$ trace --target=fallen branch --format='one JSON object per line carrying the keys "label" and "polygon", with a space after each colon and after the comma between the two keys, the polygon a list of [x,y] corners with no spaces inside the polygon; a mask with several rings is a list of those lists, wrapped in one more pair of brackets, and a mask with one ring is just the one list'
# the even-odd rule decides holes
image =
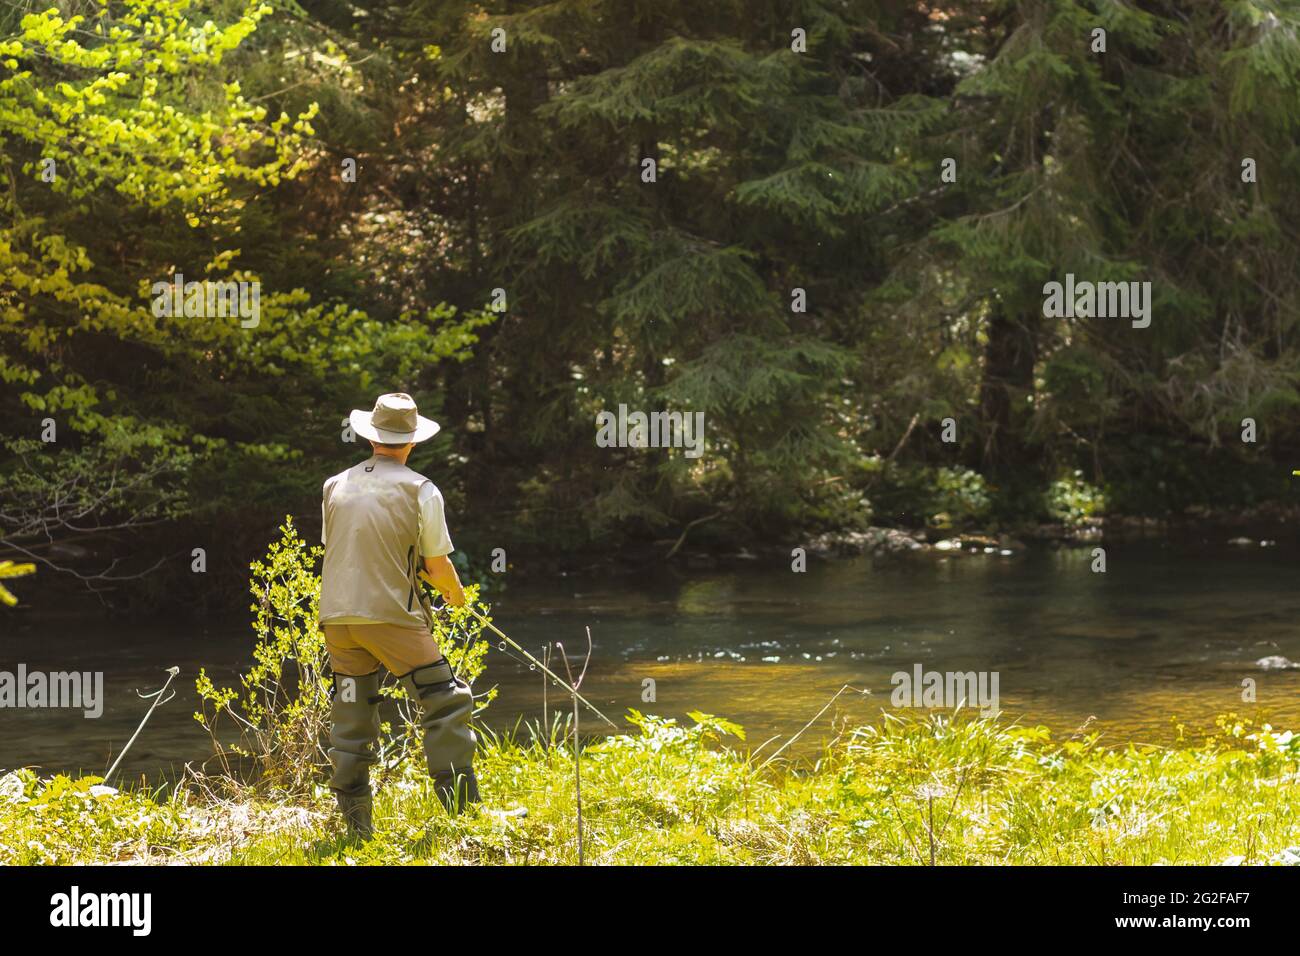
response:
{"label": "fallen branch", "polygon": [[164,699],[163,695],[168,689],[172,681],[179,673],[179,667],[173,666],[167,669],[168,679],[159,691],[149,694],[140,694],[137,690],[137,695],[142,699],[154,698],[153,703],[148,710],[136,730],[105,775],[103,782],[107,783],[137,738],[155,709],[161,704],[169,701],[176,696],[174,692]]}
{"label": "fallen branch", "polygon": [[684,542],[690,530],[696,526],[721,516],[721,511],[689,522],[676,542],[666,555],[664,560],[670,559],[680,548]]}

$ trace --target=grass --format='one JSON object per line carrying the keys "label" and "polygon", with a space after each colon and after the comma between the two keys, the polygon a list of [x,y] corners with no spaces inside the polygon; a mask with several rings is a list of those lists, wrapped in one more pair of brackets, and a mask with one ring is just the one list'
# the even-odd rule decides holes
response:
{"label": "grass", "polygon": [[[637,732],[590,743],[581,752],[585,856],[589,864],[1078,864],[1300,863],[1300,738],[1230,716],[1219,719],[1219,732],[1195,746],[1105,748],[1095,736],[1054,741],[1044,728],[1017,727],[992,719],[936,714],[895,718],[835,735],[815,761],[768,763],[728,745],[741,731],[724,720],[696,714],[689,726],[632,713]],[[526,819],[503,819],[479,812],[450,819],[435,801],[423,772],[409,759],[378,775],[375,840],[363,845],[344,838],[323,782],[297,795],[266,793],[221,779],[195,777],[167,791],[103,789],[96,779],[38,778],[27,770],[0,776],[0,863],[407,864],[572,864],[578,861],[573,757],[558,723],[546,741],[488,737],[476,762],[488,808],[528,807]]]}

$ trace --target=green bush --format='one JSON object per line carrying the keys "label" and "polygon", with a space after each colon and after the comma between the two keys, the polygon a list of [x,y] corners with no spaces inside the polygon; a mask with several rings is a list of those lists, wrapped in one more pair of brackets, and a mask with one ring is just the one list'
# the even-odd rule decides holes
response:
{"label": "green bush", "polygon": [[[240,679],[240,689],[217,687],[204,669],[195,683],[203,706],[194,718],[210,732],[225,778],[245,777],[264,788],[293,793],[309,792],[329,765],[322,741],[328,729],[331,675],[323,634],[317,624],[321,580],[316,568],[324,548],[307,545],[287,516],[279,540],[271,544],[263,560],[253,562],[250,589],[253,599],[254,664]],[[474,605],[486,616],[490,608],[478,603],[478,584],[466,586],[467,607],[442,609],[434,618],[434,638],[454,669],[472,686],[483,671],[487,642],[479,640],[483,624],[467,610]],[[397,702],[403,719],[385,740],[381,753],[390,758],[409,749],[417,732],[402,688],[393,685],[383,691]],[[238,730],[238,739],[226,745],[222,740],[223,718]],[[488,706],[497,693],[495,687],[476,696],[477,712]],[[235,769],[251,765],[251,776]]]}
{"label": "green bush", "polygon": [[1103,513],[1106,507],[1106,499],[1102,490],[1084,480],[1082,472],[1076,469],[1072,473],[1053,482],[1046,491],[1046,508],[1051,517],[1075,529],[1087,524],[1090,519]]}
{"label": "green bush", "polygon": [[992,501],[985,478],[976,471],[960,467],[943,467],[935,470],[931,480],[932,495],[930,501],[928,517],[931,523],[940,527],[969,525],[976,524],[988,518]]}

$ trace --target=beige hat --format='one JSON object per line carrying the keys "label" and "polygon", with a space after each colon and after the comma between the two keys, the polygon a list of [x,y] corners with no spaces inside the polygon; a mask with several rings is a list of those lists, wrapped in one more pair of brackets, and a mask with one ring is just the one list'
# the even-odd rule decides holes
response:
{"label": "beige hat", "polygon": [[354,410],[350,413],[349,422],[354,432],[361,437],[383,444],[401,444],[423,442],[433,437],[440,429],[439,424],[418,414],[417,406],[412,398],[404,393],[389,393],[379,396],[372,411]]}

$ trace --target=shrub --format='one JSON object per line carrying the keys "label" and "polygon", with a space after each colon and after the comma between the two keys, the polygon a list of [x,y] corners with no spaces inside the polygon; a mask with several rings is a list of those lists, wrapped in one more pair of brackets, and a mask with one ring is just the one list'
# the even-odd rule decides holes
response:
{"label": "shrub", "polygon": [[985,478],[976,471],[960,467],[944,467],[936,470],[931,480],[932,494],[930,509],[932,522],[941,526],[946,524],[959,525],[976,523],[987,519],[990,510],[991,499]]}
{"label": "shrub", "polygon": [[1046,501],[1048,513],[1055,519],[1071,527],[1080,527],[1105,510],[1106,500],[1102,490],[1084,480],[1081,471],[1076,469],[1072,473],[1053,482],[1047,490]]}
{"label": "shrub", "polygon": [[[316,568],[324,548],[306,545],[290,517],[286,517],[279,540],[271,544],[264,559],[250,564],[255,662],[240,678],[240,690],[216,686],[204,669],[196,681],[202,708],[194,717],[209,732],[226,778],[249,778],[247,782],[290,793],[308,792],[329,763],[323,741],[328,728],[332,677],[323,635],[317,623],[321,580]],[[452,666],[471,686],[483,671],[487,642],[477,640],[484,625],[467,610],[474,605],[485,615],[489,607],[477,603],[478,585],[466,586],[467,608],[440,610],[435,617],[434,638]],[[408,707],[401,707],[402,720],[394,733],[390,727],[381,752],[387,756],[407,753],[417,732]],[[225,747],[219,737],[219,722],[224,716],[238,729],[238,740]],[[232,755],[252,765],[241,775],[229,760]],[[495,688],[477,698],[480,712],[495,696]],[[394,685],[386,694],[400,702],[406,701],[404,692]]]}

